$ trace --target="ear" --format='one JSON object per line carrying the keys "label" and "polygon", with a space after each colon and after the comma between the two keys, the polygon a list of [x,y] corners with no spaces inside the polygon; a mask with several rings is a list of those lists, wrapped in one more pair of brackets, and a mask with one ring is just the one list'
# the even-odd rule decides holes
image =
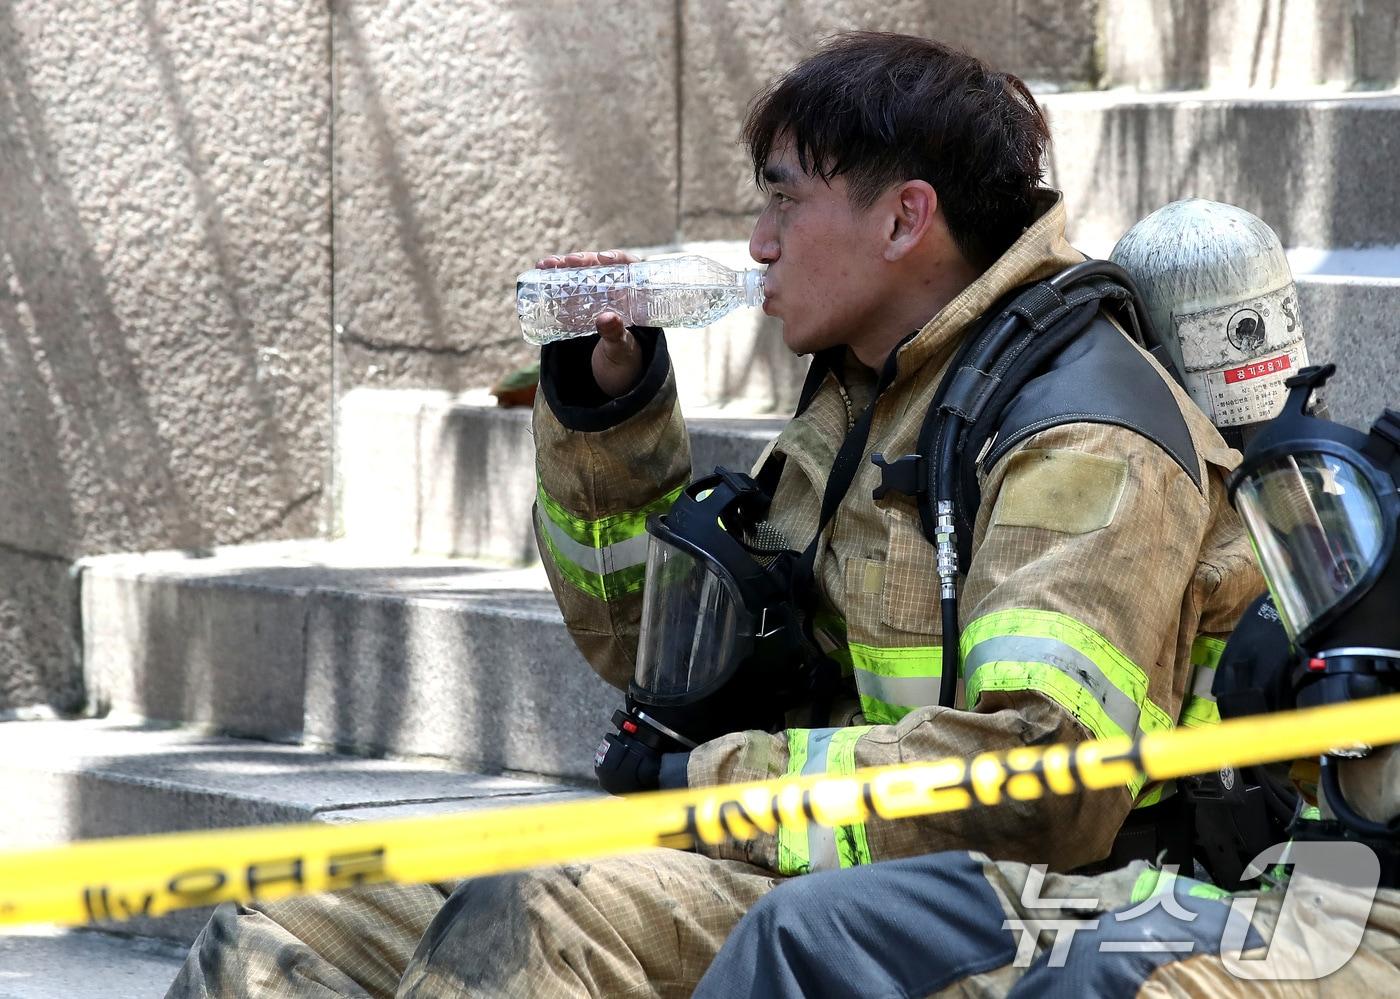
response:
{"label": "ear", "polygon": [[918,247],[926,240],[938,209],[937,194],[930,184],[921,180],[909,180],[892,189],[888,194],[888,228],[884,250],[885,259],[892,261],[902,258]]}

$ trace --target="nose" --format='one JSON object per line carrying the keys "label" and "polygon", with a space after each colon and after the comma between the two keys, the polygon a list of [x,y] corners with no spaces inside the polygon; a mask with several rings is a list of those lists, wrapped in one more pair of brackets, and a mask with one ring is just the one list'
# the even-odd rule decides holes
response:
{"label": "nose", "polygon": [[769,266],[779,258],[779,252],[776,225],[772,217],[772,209],[768,206],[760,215],[756,221],[749,243],[749,253],[756,262]]}

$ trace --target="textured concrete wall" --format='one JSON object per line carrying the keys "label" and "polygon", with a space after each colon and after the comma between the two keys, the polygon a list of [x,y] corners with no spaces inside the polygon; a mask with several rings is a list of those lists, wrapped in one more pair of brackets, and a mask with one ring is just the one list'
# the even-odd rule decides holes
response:
{"label": "textured concrete wall", "polygon": [[1202,197],[1234,204],[1261,217],[1276,231],[1285,247],[1389,246],[1400,242],[1400,177],[1392,167],[1400,147],[1400,95],[1347,94],[1307,100],[1276,100],[1267,94],[1245,99],[1174,99],[1159,94],[1136,97],[1098,93],[1047,96],[1043,103],[1052,126],[1050,181],[1064,191],[1071,218],[1071,237],[1091,246],[1111,246],[1134,222],[1168,202],[1187,197]]}
{"label": "textured concrete wall", "polygon": [[678,0],[662,3],[453,0],[342,0],[335,5],[335,305],[342,390],[355,385],[415,385],[456,389],[479,384],[531,354],[519,339],[512,306],[513,276],[547,251],[592,246],[649,246],[745,236],[757,208],[747,159],[737,140],[746,103],[761,87],[836,30],[855,27],[934,34],[1032,78],[1084,87],[1094,76],[1095,0],[956,0],[937,4],[908,0],[876,5],[864,0]]}
{"label": "textured concrete wall", "polygon": [[752,183],[752,167],[739,140],[742,120],[753,96],[837,31],[853,29],[892,31],[929,36],[963,48],[1030,81],[1074,88],[1091,85],[1097,75],[1094,50],[1097,3],[1092,0],[956,0],[932,4],[922,0],[895,0],[877,5],[864,0],[697,0],[683,4],[681,224],[687,240],[743,239],[762,204]]}
{"label": "textured concrete wall", "polygon": [[585,246],[652,245],[672,242],[676,235],[676,30],[672,3],[451,0],[341,0],[335,4],[335,307],[341,384],[423,384],[454,389],[482,383],[526,356],[512,304],[515,274],[549,251]]}
{"label": "textured concrete wall", "polygon": [[1228,3],[1209,0],[1104,0],[1105,85],[1155,90],[1213,87],[1262,89],[1321,85],[1368,88],[1395,86],[1400,65],[1400,0],[1234,0]]}
{"label": "textured concrete wall", "polygon": [[81,696],[67,633],[72,603],[65,564],[83,553],[222,542],[313,533],[321,517],[330,420],[329,253],[329,17],[321,5],[295,0],[253,5],[241,0],[139,0],[129,3],[8,0],[0,5],[0,707],[40,700],[71,707]]}

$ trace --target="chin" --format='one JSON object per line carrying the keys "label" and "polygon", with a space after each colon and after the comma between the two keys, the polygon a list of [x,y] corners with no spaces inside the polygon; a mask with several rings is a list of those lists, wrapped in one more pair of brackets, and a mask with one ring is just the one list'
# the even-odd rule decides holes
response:
{"label": "chin", "polygon": [[799,356],[805,356],[841,343],[840,339],[832,335],[830,331],[797,329],[784,322],[783,333],[783,341],[788,350]]}
{"label": "chin", "polygon": [[813,348],[805,343],[800,333],[792,332],[790,327],[784,324],[782,335],[783,342],[786,348],[795,355],[802,356],[812,353]]}

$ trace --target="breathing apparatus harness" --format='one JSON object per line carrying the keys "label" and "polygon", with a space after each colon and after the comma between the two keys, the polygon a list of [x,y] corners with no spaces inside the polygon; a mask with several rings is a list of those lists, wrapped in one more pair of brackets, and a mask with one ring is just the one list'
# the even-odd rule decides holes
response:
{"label": "breathing apparatus harness", "polygon": [[[1120,304],[1133,340],[1171,371],[1170,355],[1154,336],[1129,274],[1114,263],[1088,259],[1018,293],[964,342],[937,391],[918,438],[919,452],[888,461],[878,452],[870,458],[882,471],[881,485],[873,493],[877,500],[892,492],[915,498],[924,537],[936,548],[944,664],[959,663],[958,576],[970,559],[973,524],[981,500],[976,464],[988,457],[995,441],[1001,454],[1016,442],[1000,436],[1002,414],[1042,366],[1088,329],[1106,303]],[[946,667],[941,676],[939,704],[950,707],[954,702],[958,670]],[[1065,413],[1065,417],[1092,419],[1106,414]]]}
{"label": "breathing apparatus harness", "polygon": [[[1276,709],[1332,704],[1400,691],[1400,550],[1400,413],[1387,408],[1366,434],[1308,412],[1310,398],[1334,373],[1335,365],[1306,368],[1285,382],[1290,390],[1283,412],[1252,441],[1243,461],[1230,480],[1227,488],[1251,535],[1282,626],[1292,644],[1293,653],[1271,672],[1220,671],[1215,682],[1223,717]],[[1297,820],[1290,831],[1295,839],[1325,840],[1348,839],[1366,843],[1381,861],[1383,884],[1400,886],[1400,815],[1384,823],[1362,815],[1345,798],[1338,770],[1340,760],[1368,755],[1372,747],[1340,748],[1320,758],[1320,787],[1335,820]]]}
{"label": "breathing apparatus harness", "polygon": [[[846,495],[864,457],[876,404],[897,373],[898,346],[879,374],[874,394],[839,447],[823,491],[818,527],[804,551],[796,552],[763,519],[782,470],[782,456],[772,456],[754,477],[720,468],[684,491],[668,514],[648,518],[650,549],[637,668],[626,702],[595,752],[595,771],[604,789],[620,794],[684,780],[684,774],[666,774],[667,761],[720,734],[747,728],[779,730],[785,710],[806,699],[813,704],[811,725],[823,726],[841,679],[840,667],[821,647],[815,635],[814,564],[823,533]],[[957,576],[970,557],[972,527],[980,497],[974,459],[1000,455],[1035,429],[1019,426],[1006,435],[1000,418],[1042,368],[1088,330],[1095,329],[1109,364],[1150,366],[1100,314],[1105,305],[1120,307],[1134,341],[1168,365],[1170,355],[1154,340],[1127,273],[1109,261],[1089,260],[1005,296],[968,335],[937,391],[918,438],[920,452],[887,462],[881,453],[870,458],[883,472],[874,499],[895,491],[917,499],[922,529],[937,553],[945,663],[958,663]],[[1128,391],[1118,407],[1091,412],[1052,401],[1051,424],[1088,420],[1130,425],[1178,456],[1191,447],[1184,424],[1155,433],[1150,421],[1120,410],[1140,404],[1139,392]],[[718,593],[727,593],[728,627],[738,620],[737,641],[712,644],[698,615],[667,606],[696,607]],[[842,348],[817,354],[808,370],[795,416],[804,412],[827,375],[838,371]],[[956,691],[957,669],[944,670],[938,703],[951,707]],[[678,572],[666,550],[685,553],[690,568]],[[1149,374],[1159,391],[1170,394],[1157,373]],[[1038,430],[1046,421],[1026,419]]]}

